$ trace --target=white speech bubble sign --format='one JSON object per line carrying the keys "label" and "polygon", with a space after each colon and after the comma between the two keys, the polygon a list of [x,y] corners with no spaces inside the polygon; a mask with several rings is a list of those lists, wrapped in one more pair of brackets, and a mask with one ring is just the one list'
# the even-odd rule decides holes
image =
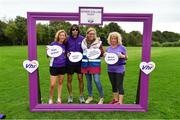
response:
{"label": "white speech bubble sign", "polygon": [[113,53],[106,53],[105,60],[106,63],[112,65],[117,63],[119,59],[117,54]]}
{"label": "white speech bubble sign", "polygon": [[37,69],[39,65],[38,61],[34,60],[30,61],[29,60],[25,60],[23,63],[23,67],[30,73],[32,73]]}
{"label": "white speech bubble sign", "polygon": [[94,59],[98,58],[101,54],[101,53],[100,49],[87,49],[87,57],[90,59]]}
{"label": "white speech bubble sign", "polygon": [[149,63],[145,62],[141,62],[139,66],[142,71],[146,74],[148,75],[150,73],[155,69],[155,63],[153,62],[147,62]]}
{"label": "white speech bubble sign", "polygon": [[69,60],[72,62],[77,62],[81,61],[81,60],[83,57],[82,53],[78,52],[70,52]]}
{"label": "white speech bubble sign", "polygon": [[48,56],[53,58],[57,57],[61,55],[63,51],[61,47],[57,45],[52,45],[54,46],[47,46],[47,54]]}

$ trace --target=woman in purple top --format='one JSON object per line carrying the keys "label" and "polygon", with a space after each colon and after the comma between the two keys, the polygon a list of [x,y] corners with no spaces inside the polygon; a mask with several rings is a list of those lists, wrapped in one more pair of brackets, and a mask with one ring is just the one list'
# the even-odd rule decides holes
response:
{"label": "woman in purple top", "polygon": [[66,59],[65,44],[67,39],[67,35],[65,31],[64,30],[60,30],[56,33],[55,37],[55,41],[50,44],[50,46],[56,45],[61,47],[63,51],[61,55],[55,58],[50,58],[50,95],[49,104],[53,104],[53,96],[54,90],[56,83],[56,79],[58,79],[58,96],[57,103],[60,104],[62,103],[61,99],[62,85],[64,77],[64,75],[66,72]]}
{"label": "woman in purple top", "polygon": [[[125,46],[122,45],[122,39],[121,35],[117,32],[111,32],[108,37],[108,44],[111,45],[107,48],[107,52],[109,53],[113,53],[117,54],[119,58],[118,62],[112,65],[108,65],[108,75],[112,86],[113,96],[113,100],[109,103],[112,104],[122,104],[123,102],[124,89],[123,88],[123,82],[125,70],[125,66],[127,58],[128,58]],[[106,56],[106,53],[105,54]]]}

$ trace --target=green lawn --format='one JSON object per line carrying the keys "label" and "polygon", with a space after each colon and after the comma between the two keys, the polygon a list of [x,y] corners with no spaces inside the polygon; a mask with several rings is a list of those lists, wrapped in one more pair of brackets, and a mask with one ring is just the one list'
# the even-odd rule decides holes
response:
{"label": "green lawn", "polygon": [[[149,105],[148,112],[143,113],[139,112],[90,112],[73,112],[43,112],[33,113],[29,112],[29,106],[28,83],[28,74],[24,69],[22,65],[23,61],[27,58],[27,46],[22,47],[16,46],[14,47],[0,47],[0,113],[7,115],[7,118],[17,119],[22,118],[32,118],[36,119],[41,118],[64,118],[71,119],[76,118],[105,119],[112,118],[110,119],[131,118],[131,119],[138,118],[176,118],[180,118],[180,88],[179,90],[180,82],[180,48],[176,47],[168,48],[152,48],[152,59],[156,64],[156,69],[151,73],[149,85]],[[135,100],[138,78],[139,69],[139,65],[141,58],[141,47],[128,47],[127,50],[128,50],[129,58],[126,67],[126,72],[125,79],[124,83],[125,93],[124,103],[129,104],[134,102]],[[39,65],[40,80],[42,99],[43,102],[47,103],[49,95],[49,75],[48,60],[46,56],[45,46],[38,46],[38,59],[40,66]],[[102,65],[102,72],[101,79],[104,90],[105,96],[105,103],[107,103],[111,100],[112,94],[111,90],[111,86],[108,78],[106,69],[107,69],[106,65],[103,60]],[[74,74],[73,84],[74,102],[78,103],[79,90],[78,89],[78,83],[75,75]],[[66,78],[64,80],[62,98],[65,104],[67,100]],[[98,99],[98,94],[96,88],[94,84],[93,90],[95,99],[93,103],[97,103]],[[85,88],[84,93],[87,98],[86,80],[84,76]],[[57,91],[55,94],[55,101],[57,98]]]}

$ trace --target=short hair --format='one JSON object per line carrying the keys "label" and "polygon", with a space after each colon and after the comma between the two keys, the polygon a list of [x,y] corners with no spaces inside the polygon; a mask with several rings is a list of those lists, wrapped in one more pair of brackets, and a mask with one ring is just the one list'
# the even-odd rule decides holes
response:
{"label": "short hair", "polygon": [[78,25],[77,24],[73,24],[70,29],[70,36],[72,36],[72,32],[73,28],[76,28],[78,32],[78,36],[80,33],[80,29]]}
{"label": "short hair", "polygon": [[110,45],[110,41],[112,36],[115,36],[117,39],[118,44],[121,45],[122,45],[122,37],[120,33],[116,32],[111,32],[110,34],[109,32],[108,39],[107,40],[109,45]]}
{"label": "short hair", "polygon": [[59,41],[59,37],[60,33],[64,33],[66,38],[65,39],[63,43],[64,45],[66,43],[67,39],[67,32],[66,34],[65,30],[59,30],[56,32],[55,39],[54,41],[58,42]]}
{"label": "short hair", "polygon": [[89,27],[87,31],[86,32],[86,37],[87,39],[87,34],[92,31],[96,32],[95,33],[95,39],[97,39],[97,33],[95,28],[90,27],[90,29]]}

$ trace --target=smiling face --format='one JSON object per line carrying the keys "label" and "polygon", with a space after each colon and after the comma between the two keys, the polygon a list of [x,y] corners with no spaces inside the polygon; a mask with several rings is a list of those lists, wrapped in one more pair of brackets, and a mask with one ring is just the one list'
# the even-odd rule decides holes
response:
{"label": "smiling face", "polygon": [[66,40],[66,34],[64,32],[60,32],[62,33],[59,33],[59,42],[62,43]]}
{"label": "smiling face", "polygon": [[96,35],[95,31],[89,31],[87,34],[87,39],[90,41],[92,41],[96,39]]}
{"label": "smiling face", "polygon": [[110,39],[110,43],[113,47],[114,46],[118,45],[118,37],[114,35],[112,35]]}

